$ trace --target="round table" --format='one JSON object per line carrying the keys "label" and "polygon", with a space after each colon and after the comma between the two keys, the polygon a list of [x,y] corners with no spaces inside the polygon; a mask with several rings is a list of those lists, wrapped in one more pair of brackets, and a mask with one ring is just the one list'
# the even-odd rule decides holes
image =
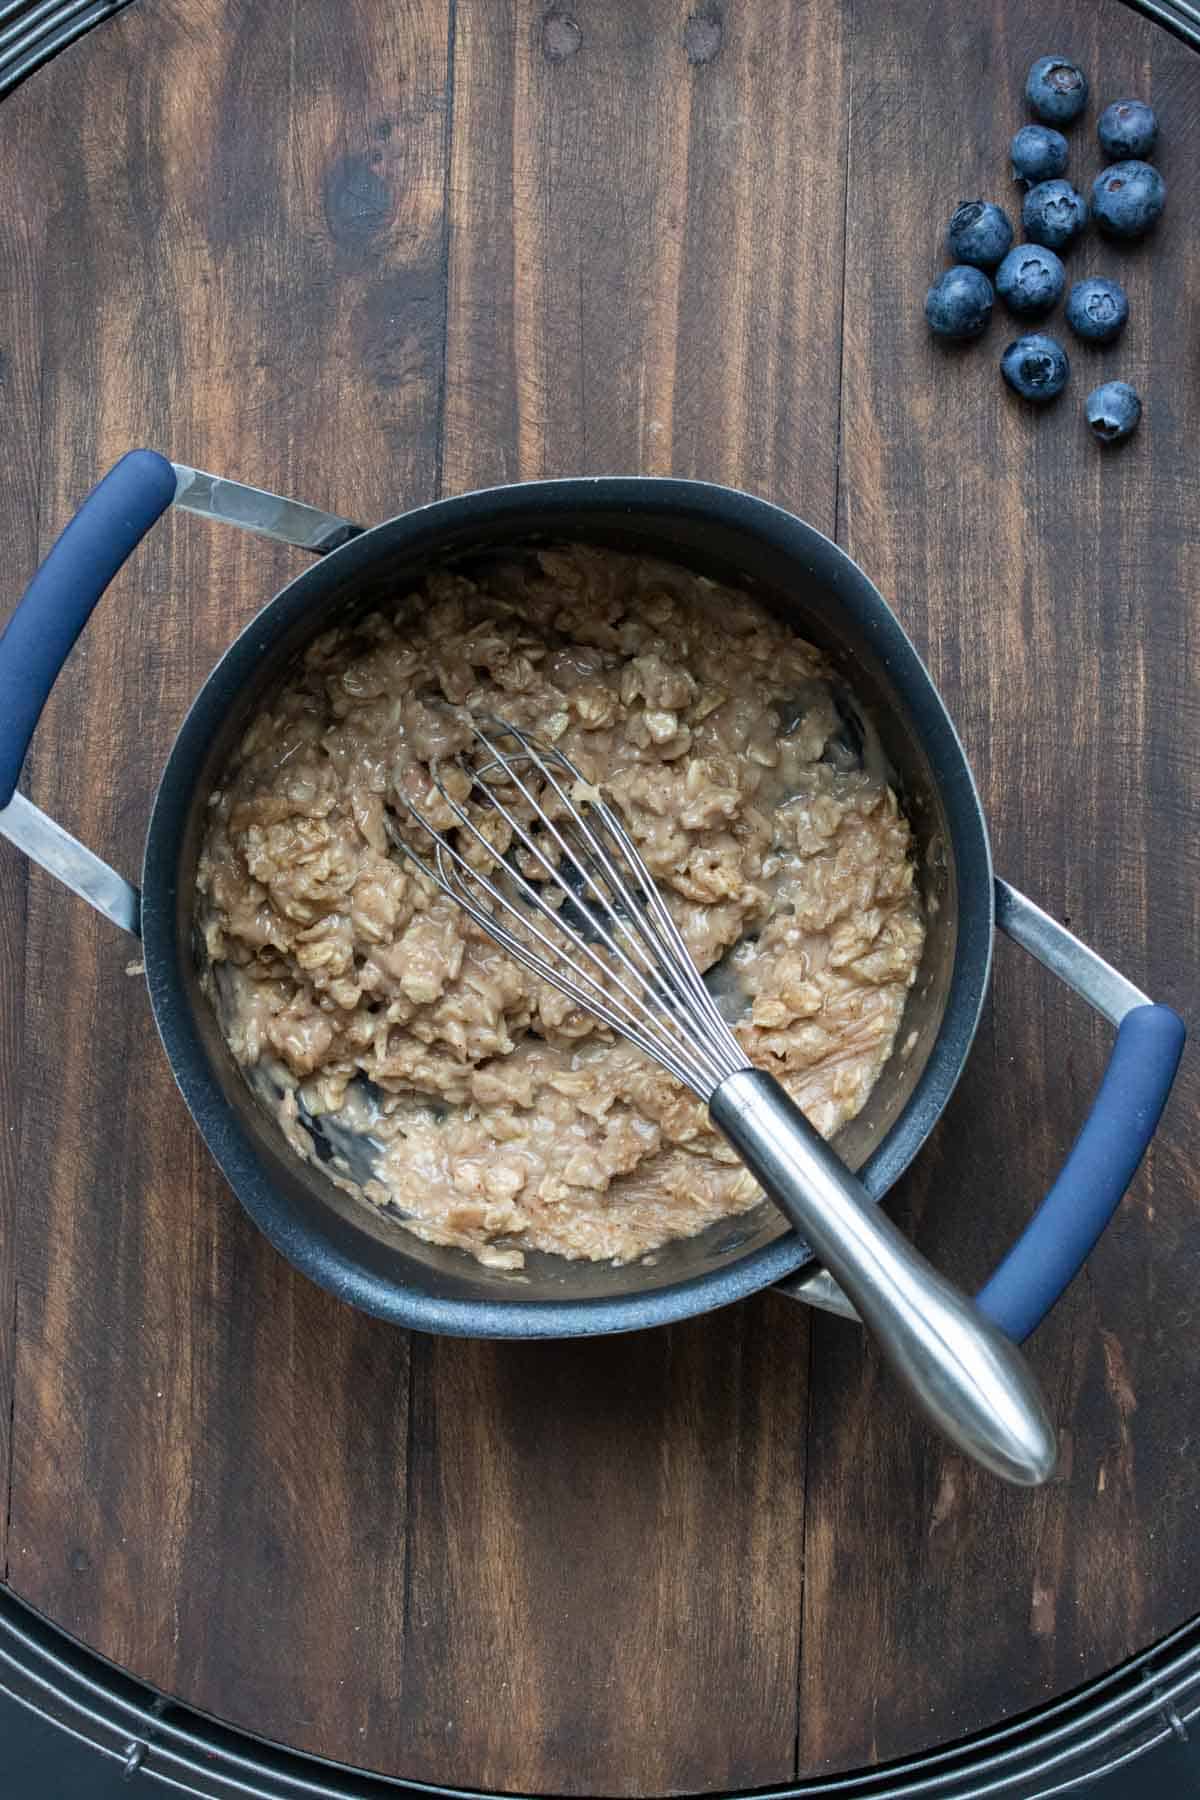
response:
{"label": "round table", "polygon": [[[0,390],[6,607],[87,488],[131,444],[371,521],[447,492],[544,474],[631,471],[713,478],[775,498],[841,542],[891,598],[959,721],[989,811],[998,867],[1164,1002],[1193,1004],[1197,917],[1200,318],[1196,51],[1121,1],[943,0],[567,0],[135,0],[17,87],[0,110]],[[170,1080],[130,943],[0,845],[0,1489],[0,1548],[11,1593],[145,1683],[282,1745],[406,1779],[490,1790],[635,1796],[774,1786],[917,1754],[1065,1696],[1200,1612],[1196,1481],[1197,1073],[1190,1056],[1156,1145],[1101,1247],[1029,1348],[1063,1432],[1062,1468],[1047,1490],[1015,1493],[967,1467],[915,1421],[859,1330],[776,1295],[651,1335],[553,1346],[406,1338],[307,1285],[256,1234],[212,1168]],[[996,371],[1005,323],[965,353],[933,345],[920,315],[953,205],[977,192],[1015,204],[1006,159],[1029,61],[1049,48],[1085,64],[1097,104],[1133,92],[1160,109],[1169,210],[1153,241],[1122,252],[1089,237],[1069,269],[1121,275],[1132,300],[1129,331],[1112,351],[1076,346],[1069,395],[1042,417],[1012,401]],[[181,515],[163,524],[120,577],[60,681],[26,771],[32,798],[133,874],[157,772],[194,689],[229,638],[304,559]],[[1105,1061],[1107,1032],[1018,953],[1000,950],[990,1008],[964,1080],[930,1146],[889,1203],[929,1255],[961,1281],[979,1281],[1017,1231],[1062,1158]],[[1147,402],[1140,436],[1104,454],[1083,426],[1082,395],[1112,374],[1134,381]],[[1074,135],[1071,171],[1084,187],[1100,164],[1092,111]]]}

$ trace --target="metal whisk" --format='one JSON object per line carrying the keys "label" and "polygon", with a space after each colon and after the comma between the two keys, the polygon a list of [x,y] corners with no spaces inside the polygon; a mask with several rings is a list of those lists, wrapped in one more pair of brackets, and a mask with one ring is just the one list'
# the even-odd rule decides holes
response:
{"label": "metal whisk", "polygon": [[753,1067],[717,1008],[657,887],[617,812],[564,754],[503,719],[468,719],[475,749],[431,765],[432,782],[452,824],[441,830],[407,800],[407,812],[432,843],[431,860],[421,857],[389,818],[391,843],[515,959],[642,1050],[705,1101],[714,1124],[841,1286],[928,1416],[967,1454],[1007,1480],[1030,1486],[1048,1479],[1056,1461],[1055,1436],[1038,1388],[1020,1352],[977,1308],[924,1260],[827,1146],[775,1078]]}

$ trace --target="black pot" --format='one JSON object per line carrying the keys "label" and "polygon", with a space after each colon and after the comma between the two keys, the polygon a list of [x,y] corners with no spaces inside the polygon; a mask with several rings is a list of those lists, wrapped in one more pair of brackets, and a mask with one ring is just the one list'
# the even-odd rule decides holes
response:
{"label": "black pot", "polygon": [[[783,510],[729,489],[694,482],[637,478],[576,479],[511,486],[438,502],[363,531],[345,520],[133,451],[93,491],[37,573],[0,642],[0,830],[126,928],[141,931],[150,996],[165,1050],[196,1124],[243,1205],[278,1249],[305,1274],[356,1306],[407,1327],[461,1335],[539,1337],[628,1331],[701,1313],[796,1275],[812,1256],[768,1204],[662,1249],[652,1267],[579,1264],[532,1254],[520,1276],[485,1268],[460,1251],[425,1244],[297,1158],[232,1061],[201,988],[192,917],[195,869],[208,792],[255,708],[304,644],[320,631],[411,586],[432,563],[460,563],[529,541],[582,540],[660,555],[750,589],[828,653],[872,715],[914,831],[929,934],[921,969],[891,1059],[863,1111],[838,1137],[837,1150],[879,1198],[917,1153],[945,1107],[970,1049],[988,983],[994,926],[997,922],[1120,1028],[1094,1109],[1049,1197],[979,1297],[984,1311],[1017,1339],[1030,1332],[1078,1269],[1118,1203],[1158,1122],[1182,1049],[1184,1026],[993,874],[984,816],[963,749],[929,674],[879,592],[836,545]],[[159,784],[148,834],[141,896],[14,792],[27,745],[62,662],[109,580],[171,502],[316,551],[321,559],[285,587],[251,622],[208,677],[180,730]],[[788,1290],[840,1311],[846,1306],[829,1280],[811,1269]]]}

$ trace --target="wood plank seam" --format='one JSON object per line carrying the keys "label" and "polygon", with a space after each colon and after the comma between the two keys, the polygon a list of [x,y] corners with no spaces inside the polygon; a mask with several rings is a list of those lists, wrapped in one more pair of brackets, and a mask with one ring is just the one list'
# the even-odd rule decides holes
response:
{"label": "wood plank seam", "polygon": [[458,0],[447,0],[447,51],[445,97],[445,123],[443,141],[443,172],[441,264],[443,330],[436,405],[435,470],[435,492],[438,498],[444,498],[445,437],[449,344],[448,320],[451,271],[451,182],[455,95],[455,58]]}
{"label": "wood plank seam", "polygon": [[845,377],[846,299],[849,216],[851,133],[854,96],[854,0],[843,0],[843,38],[846,69],[845,117],[842,158],[843,198],[842,221],[842,249],[839,318],[838,365],[832,515],[832,536],[841,543],[840,513],[843,442],[843,393]]}
{"label": "wood plank seam", "polygon": [[[451,262],[451,186],[455,99],[455,59],[458,19],[458,0],[447,0],[445,103],[440,271],[442,288],[442,340],[435,412],[435,498],[445,498],[445,468]],[[405,1443],[405,1493],[411,1495],[415,1486],[416,1420],[418,1373],[424,1362],[426,1346],[410,1333],[407,1363],[407,1401]],[[415,1624],[412,1611],[413,1539],[411,1507],[406,1505],[403,1558],[401,1611],[403,1639],[407,1645]]]}
{"label": "wood plank seam", "polygon": [[[843,439],[843,398],[845,377],[846,301],[850,184],[851,127],[854,97],[854,0],[842,0],[842,35],[845,70],[845,114],[841,162],[843,187],[841,264],[834,462],[830,536],[841,543],[840,516]],[[803,1669],[809,1514],[807,1482],[801,1516],[801,1565],[797,1627],[796,1669]],[[793,1777],[799,1779],[802,1774],[802,1690],[799,1678],[796,1683],[793,1749]],[[805,1405],[805,1465],[807,1469],[813,1425],[813,1380],[812,1376],[813,1320],[809,1318],[809,1381]]]}

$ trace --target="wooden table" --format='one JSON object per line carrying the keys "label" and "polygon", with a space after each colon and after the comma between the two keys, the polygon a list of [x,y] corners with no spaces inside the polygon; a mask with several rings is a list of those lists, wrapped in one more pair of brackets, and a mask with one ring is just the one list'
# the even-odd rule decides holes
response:
{"label": "wooden table", "polygon": [[[6,605],[98,473],[133,443],[371,520],[468,486],[580,471],[680,472],[758,490],[837,538],[891,596],[955,713],[981,781],[1000,867],[1162,999],[1194,1013],[1197,916],[1200,327],[1200,67],[1189,49],[1115,0],[701,0],[367,0],[140,0],[22,86],[0,111],[0,420]],[[1063,1431],[1062,1471],[1048,1491],[1020,1495],[975,1474],[915,1422],[858,1330],[774,1296],[652,1336],[550,1347],[410,1339],[345,1308],[295,1275],[253,1230],[206,1158],[159,1050],[130,944],[5,849],[0,856],[0,1493],[0,1549],[11,1588],[116,1662],[200,1707],[291,1745],[401,1776],[488,1788],[631,1795],[769,1785],[929,1747],[1065,1692],[1199,1610],[1197,1076],[1192,1057],[1153,1153],[1100,1249],[1031,1347]],[[1027,63],[1048,48],[1077,54],[1101,99],[1143,93],[1161,110],[1170,206],[1155,242],[1122,254],[1090,240],[1070,261],[1127,281],[1133,319],[1118,350],[1077,350],[1070,395],[1044,417],[1016,405],[999,382],[1000,318],[981,349],[945,353],[927,339],[920,308],[953,204],[978,192],[1013,201],[1005,159]],[[133,874],[157,772],[190,697],[225,642],[302,559],[182,516],[164,523],[117,583],[61,681],[27,769],[32,797]],[[960,1091],[894,1207],[928,1253],[963,1280],[979,1279],[1012,1237],[1063,1156],[1102,1068],[1109,1033],[1016,952],[1000,949],[991,1006]],[[1082,396],[1108,373],[1133,379],[1147,400],[1142,434],[1123,453],[1101,453],[1082,425]],[[1091,111],[1071,151],[1077,177],[1099,167]]]}

